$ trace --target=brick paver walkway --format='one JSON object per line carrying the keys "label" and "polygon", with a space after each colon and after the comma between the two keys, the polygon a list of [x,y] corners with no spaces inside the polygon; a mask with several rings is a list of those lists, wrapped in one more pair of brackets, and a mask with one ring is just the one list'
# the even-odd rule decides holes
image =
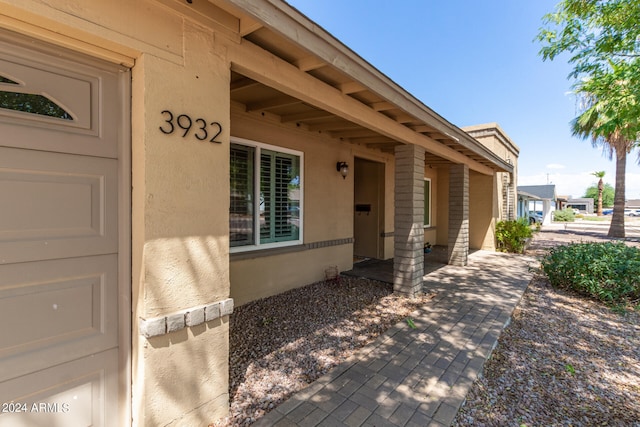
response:
{"label": "brick paver walkway", "polygon": [[362,349],[350,359],[293,396],[257,422],[253,426],[351,426],[412,426],[421,427],[450,425],[470,388],[496,344],[501,332],[508,322],[531,278],[528,266],[535,264],[535,260],[527,257],[479,251],[470,256],[469,267],[445,266],[425,276],[424,290],[437,292],[436,297],[412,315],[416,329],[411,329],[406,322],[399,323],[373,342]]}

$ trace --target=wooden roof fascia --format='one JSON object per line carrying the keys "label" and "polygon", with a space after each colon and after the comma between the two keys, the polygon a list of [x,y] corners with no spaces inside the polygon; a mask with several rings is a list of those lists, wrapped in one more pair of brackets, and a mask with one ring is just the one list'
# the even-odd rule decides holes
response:
{"label": "wooden roof fascia", "polygon": [[234,8],[249,14],[266,27],[295,43],[344,73],[370,90],[420,120],[432,126],[445,135],[452,138],[462,145],[490,159],[494,169],[513,172],[513,165],[503,160],[466,133],[452,124],[425,105],[319,26],[288,4],[277,0],[222,0]]}
{"label": "wooden roof fascia", "polygon": [[460,144],[489,159],[497,170],[512,172],[514,167],[489,150],[465,132],[449,122],[416,98],[318,25],[286,3],[278,0],[224,0],[244,11],[273,31],[290,40],[344,73],[355,81],[419,120],[424,122],[443,134],[449,136]]}
{"label": "wooden roof fascia", "polygon": [[337,89],[322,82],[309,74],[300,72],[298,68],[244,39],[241,43],[228,51],[229,59],[233,70],[308,104],[332,113],[342,118],[404,143],[419,145],[436,154],[449,159],[456,163],[466,163],[473,169],[484,174],[492,174],[494,170],[424,135],[420,134],[397,122],[373,110],[368,106],[341,92]]}

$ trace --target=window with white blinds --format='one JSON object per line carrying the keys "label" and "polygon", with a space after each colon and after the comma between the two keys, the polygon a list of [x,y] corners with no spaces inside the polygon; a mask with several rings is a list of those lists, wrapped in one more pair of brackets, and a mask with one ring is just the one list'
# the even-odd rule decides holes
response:
{"label": "window with white blinds", "polygon": [[236,250],[246,250],[302,243],[302,184],[301,163],[302,153],[244,140],[233,138],[230,151],[230,246]]}
{"label": "window with white blinds", "polygon": [[232,144],[230,151],[230,247],[255,244],[254,233],[255,228],[254,209],[254,164],[255,148],[236,144]]}

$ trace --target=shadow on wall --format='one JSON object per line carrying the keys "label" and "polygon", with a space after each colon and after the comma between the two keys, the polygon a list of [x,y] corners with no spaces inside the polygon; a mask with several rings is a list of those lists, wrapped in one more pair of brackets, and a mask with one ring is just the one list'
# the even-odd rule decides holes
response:
{"label": "shadow on wall", "polygon": [[[134,383],[133,398],[143,419],[143,424],[162,425],[179,420],[181,424],[206,425],[215,419],[226,415],[228,403],[228,317],[224,316],[190,326],[184,326],[168,333],[148,338],[138,335],[139,344],[136,349],[138,360],[134,362]],[[224,300],[229,296],[228,261],[228,239],[210,236],[158,239],[145,244],[145,272],[142,300],[138,302],[139,316],[147,319],[173,315],[180,316],[184,310]]]}

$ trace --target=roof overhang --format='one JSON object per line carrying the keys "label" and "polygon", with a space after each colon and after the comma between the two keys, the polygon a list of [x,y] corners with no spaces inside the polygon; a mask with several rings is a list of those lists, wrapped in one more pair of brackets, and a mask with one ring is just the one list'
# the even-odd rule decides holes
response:
{"label": "roof overhang", "polygon": [[[501,158],[458,127],[450,123],[379,71],[334,37],[287,3],[277,0],[209,0],[239,18],[237,29],[241,37],[240,44],[249,51],[243,58],[259,56],[262,64],[276,64],[270,74],[257,69],[259,62],[242,64],[240,58],[232,67],[231,96],[232,104],[247,111],[266,112],[302,128],[327,134],[342,141],[390,152],[399,144],[414,144],[424,146],[427,153],[425,163],[432,165],[459,163],[468,163],[471,169],[485,173],[497,171],[513,172],[513,165]],[[315,89],[316,97],[308,97],[301,87]],[[276,74],[282,76],[281,80],[274,78]]]}
{"label": "roof overhang", "polygon": [[529,199],[539,200],[543,200],[544,199],[536,195],[523,191],[518,190],[517,193],[519,197],[523,196]]}

